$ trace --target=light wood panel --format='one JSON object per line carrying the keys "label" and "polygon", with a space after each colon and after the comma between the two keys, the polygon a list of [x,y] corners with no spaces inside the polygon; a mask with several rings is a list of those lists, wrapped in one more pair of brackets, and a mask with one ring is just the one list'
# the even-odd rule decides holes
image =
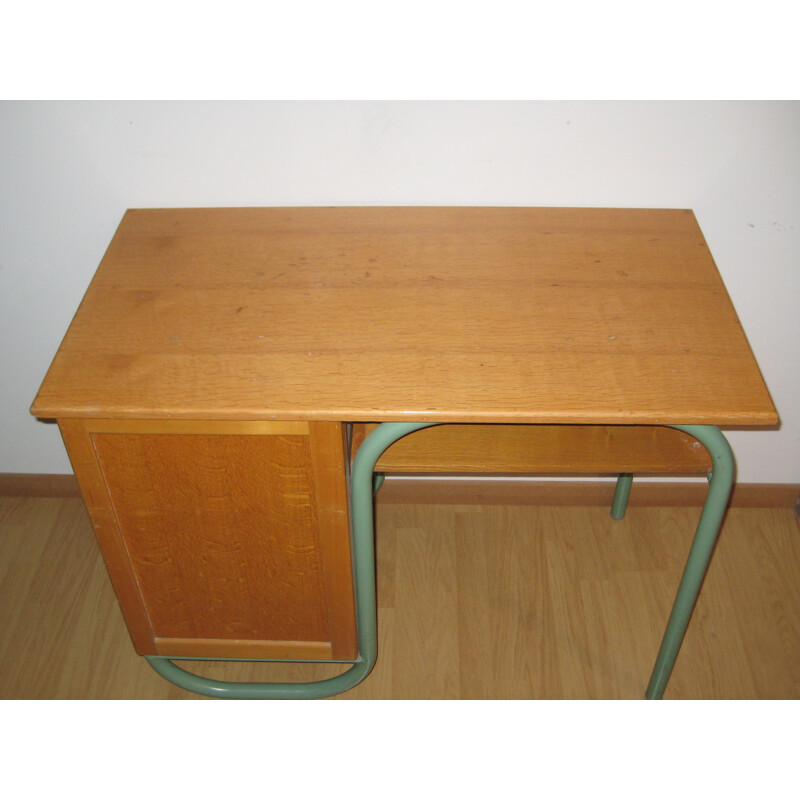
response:
{"label": "light wood panel", "polygon": [[332,645],[330,657],[340,659],[354,659],[358,653],[356,634],[349,518],[349,504],[346,481],[346,439],[344,425],[315,422],[309,425],[309,464],[313,478],[314,492],[313,503],[318,533],[315,556],[320,564],[328,638]]}
{"label": "light wood panel", "polygon": [[691,210],[486,208],[134,209],[125,215],[56,356],[31,411],[41,417],[122,417],[217,419],[438,420],[454,422],[775,424],[777,415],[724,286]]}
{"label": "light wood panel", "polygon": [[[459,425],[455,424],[423,429],[401,439],[386,450],[377,463],[378,471],[402,473],[575,473],[594,474],[615,472],[693,474],[703,474],[711,471],[711,460],[704,446],[691,436],[673,428],[646,426],[487,425]],[[353,428],[353,453],[355,453],[367,434],[375,428],[374,424],[355,424]]]}
{"label": "light wood panel", "polygon": [[155,637],[170,639],[244,639],[323,642],[328,640],[315,514],[308,436],[239,436],[95,434],[93,441],[138,583],[144,597]]}
{"label": "light wood panel", "polygon": [[135,648],[140,653],[153,653],[152,644],[155,637],[133,565],[128,555],[125,540],[117,520],[106,479],[100,466],[94,446],[84,421],[77,419],[59,420],[59,427],[71,464],[79,483],[82,495],[92,522],[96,538]]}
{"label": "light wood panel", "polygon": [[[379,658],[371,677],[341,698],[364,699],[421,697],[598,698],[642,698],[699,512],[682,508],[630,508],[624,521],[611,521],[607,509],[473,506],[419,507],[378,505]],[[97,548],[83,504],[76,499],[0,498],[0,695],[4,698],[140,698],[197,699],[158,677],[133,650]],[[733,509],[729,512],[666,696],[675,699],[800,699],[800,530],[790,509]],[[211,663],[190,663],[198,671],[223,680],[312,680],[338,673],[342,665]],[[424,648],[434,661],[423,661],[414,649]]]}
{"label": "light wood panel", "polygon": [[242,421],[151,419],[109,419],[88,419],[85,424],[89,433],[118,433],[160,434],[247,435],[282,435],[307,436],[309,432],[309,423],[302,421]]}
{"label": "light wood panel", "polygon": [[335,423],[236,423],[210,424],[210,434],[201,433],[204,423],[159,421],[61,420],[62,432],[95,526],[96,533],[136,649],[140,653],[181,656],[320,658],[355,658],[356,651],[343,428]]}
{"label": "light wood panel", "polygon": [[291,660],[295,659],[328,660],[334,658],[330,642],[289,641],[245,639],[233,640],[229,638],[217,639],[208,639],[172,637],[156,637],[154,649],[156,654],[172,657],[207,658],[241,658]]}

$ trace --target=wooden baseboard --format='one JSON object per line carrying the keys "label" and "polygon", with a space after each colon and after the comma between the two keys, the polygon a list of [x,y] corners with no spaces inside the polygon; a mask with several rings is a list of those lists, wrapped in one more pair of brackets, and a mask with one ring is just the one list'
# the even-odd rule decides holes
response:
{"label": "wooden baseboard", "polygon": [[80,497],[80,491],[76,477],[72,474],[34,474],[12,473],[0,473],[0,496],[56,497]]}
{"label": "wooden baseboard", "polygon": [[[550,481],[531,479],[501,479],[489,477],[456,479],[440,477],[410,478],[406,476],[389,475],[378,496],[379,503],[388,503],[507,505],[574,505],[579,506],[610,505],[614,487],[612,481]],[[702,506],[707,490],[704,482],[638,481],[634,480],[629,500],[630,506]],[[0,473],[0,496],[57,497],[81,497],[75,475]],[[731,501],[731,506],[794,508],[800,497],[800,484],[751,484],[735,484]]]}
{"label": "wooden baseboard", "polygon": [[[596,506],[611,505],[614,490],[614,481],[550,481],[531,479],[468,478],[464,479],[440,478],[411,479],[405,476],[390,475],[386,479],[378,495],[378,502],[385,503],[508,505],[553,505]],[[707,492],[706,481],[681,482],[657,481],[638,481],[634,479],[629,501],[630,506],[703,506]],[[794,508],[800,495],[800,484],[735,484],[730,505],[742,507]]]}

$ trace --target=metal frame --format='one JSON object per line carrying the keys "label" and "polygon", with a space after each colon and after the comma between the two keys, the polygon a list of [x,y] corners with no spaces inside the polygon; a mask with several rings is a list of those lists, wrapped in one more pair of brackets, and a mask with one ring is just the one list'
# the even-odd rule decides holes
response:
{"label": "metal frame", "polygon": [[611,514],[612,518],[619,520],[624,518],[632,485],[633,475],[630,473],[621,473],[618,477],[611,509]]}
{"label": "metal frame", "polygon": [[[358,658],[347,671],[335,677],[319,681],[300,683],[256,683],[221,681],[200,676],[183,669],[164,656],[146,656],[148,663],[164,678],[187,690],[200,694],[229,699],[310,699],[331,696],[354,687],[368,676],[377,659],[377,613],[376,602],[373,493],[379,488],[381,479],[375,477],[374,468],[382,453],[393,443],[412,432],[441,423],[389,423],[381,424],[367,436],[355,457],[351,481],[351,515]],[[708,493],[646,693],[647,699],[661,699],[674,666],[716,542],[732,488],[734,472],[734,461],[731,449],[723,434],[714,426],[688,425],[670,425],[691,435],[703,444],[711,456],[713,466]],[[611,514],[616,519],[624,518],[632,481],[631,473],[619,474]]]}
{"label": "metal frame", "polygon": [[434,423],[384,423],[367,437],[355,457],[351,479],[351,520],[353,547],[353,561],[358,657],[349,670],[335,677],[319,681],[298,683],[258,683],[219,681],[192,673],[174,664],[168,657],[146,656],[147,661],[161,676],[185,689],[203,695],[232,699],[312,699],[330,696],[346,691],[364,680],[374,667],[377,657],[377,619],[375,571],[373,492],[379,488],[379,482],[373,482],[375,464],[385,450],[393,443],[407,434],[428,426]]}

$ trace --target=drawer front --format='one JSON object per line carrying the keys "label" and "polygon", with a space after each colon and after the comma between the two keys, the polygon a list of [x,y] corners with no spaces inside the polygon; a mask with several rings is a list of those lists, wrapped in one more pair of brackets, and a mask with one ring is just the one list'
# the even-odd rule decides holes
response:
{"label": "drawer front", "polygon": [[356,656],[355,627],[345,469],[346,459],[341,426],[335,423],[197,423],[162,421],[63,420],[60,425],[136,649],[141,654],[196,657],[349,659]]}

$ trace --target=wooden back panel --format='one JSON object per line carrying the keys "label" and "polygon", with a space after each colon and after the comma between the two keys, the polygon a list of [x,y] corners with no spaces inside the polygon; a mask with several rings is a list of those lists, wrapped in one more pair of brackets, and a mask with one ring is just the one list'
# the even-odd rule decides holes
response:
{"label": "wooden back panel", "polygon": [[241,431],[243,427],[195,423],[192,433],[180,421],[170,434],[170,422],[101,421],[62,422],[69,452],[89,454],[89,464],[74,463],[81,486],[100,483],[105,489],[94,493],[90,511],[138,653],[144,654],[278,658],[351,658],[356,656],[342,429],[337,424],[254,424],[255,434]]}
{"label": "wooden back panel", "polygon": [[[451,424],[423,429],[403,438],[387,449],[376,465],[378,471],[406,473],[576,473],[589,474],[626,472],[647,473],[702,474],[711,470],[711,460],[705,448],[691,436],[672,428],[656,426],[504,425],[469,425]],[[375,424],[355,424],[353,428],[353,455]]]}

